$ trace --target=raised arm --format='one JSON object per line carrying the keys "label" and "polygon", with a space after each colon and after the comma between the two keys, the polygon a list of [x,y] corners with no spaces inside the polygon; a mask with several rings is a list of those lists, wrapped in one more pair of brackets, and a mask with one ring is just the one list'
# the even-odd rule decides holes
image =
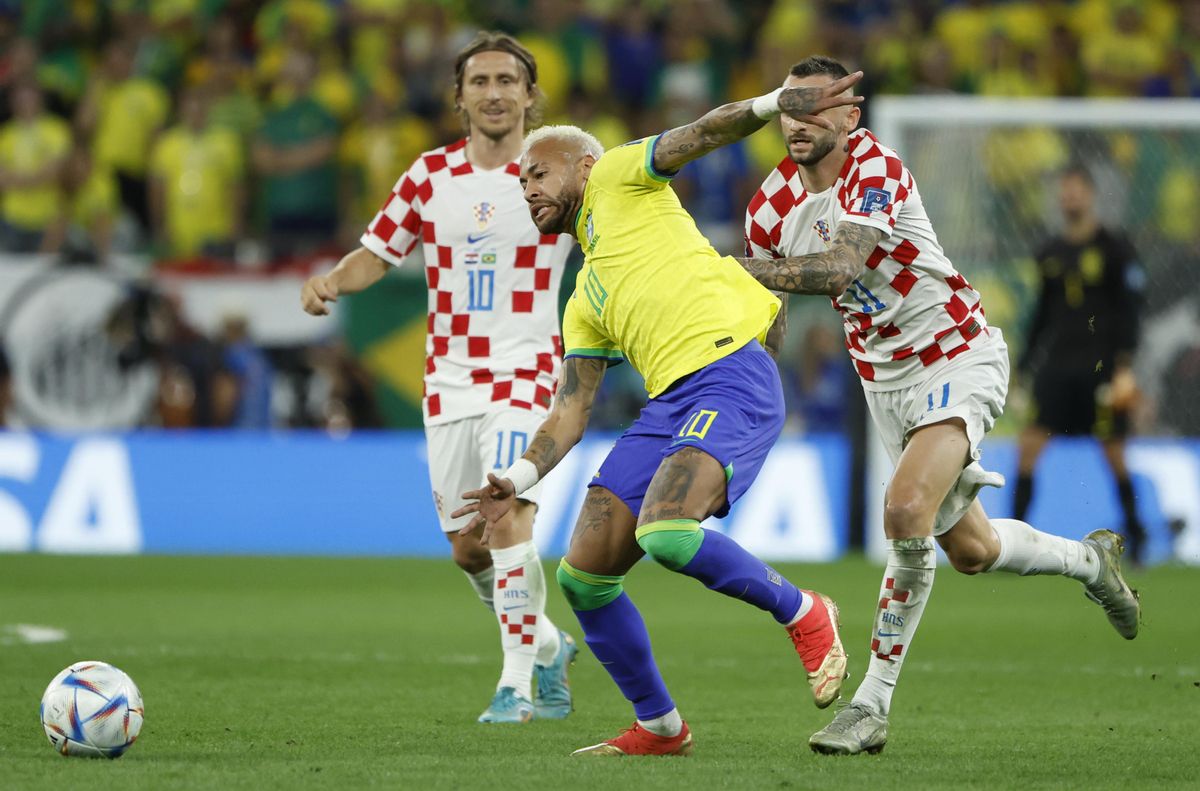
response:
{"label": "raised arm", "polygon": [[837,227],[829,249],[820,253],[777,259],[738,258],[739,263],[764,286],[774,291],[802,294],[821,294],[836,297],[842,294],[859,274],[874,249],[885,236],[884,231],[859,223],[843,221]]}
{"label": "raised arm", "polygon": [[463,493],[462,497],[470,502],[452,513],[453,518],[476,514],[470,523],[459,530],[462,535],[483,527],[482,543],[487,544],[492,526],[510,510],[517,497],[552,470],[582,438],[590,417],[590,413],[607,365],[605,360],[571,357],[564,362],[558,391],[551,411],[536,433],[525,454],[500,476],[488,473],[488,484],[480,489]]}
{"label": "raised arm", "polygon": [[832,123],[818,114],[833,107],[861,103],[863,96],[842,95],[861,79],[863,72],[856,72],[824,86],[814,87],[782,88],[762,97],[726,104],[712,110],[694,122],[662,133],[655,147],[653,165],[658,172],[672,173],[687,163],[719,147],[739,140],[762,128],[768,120],[781,113],[832,129]]}

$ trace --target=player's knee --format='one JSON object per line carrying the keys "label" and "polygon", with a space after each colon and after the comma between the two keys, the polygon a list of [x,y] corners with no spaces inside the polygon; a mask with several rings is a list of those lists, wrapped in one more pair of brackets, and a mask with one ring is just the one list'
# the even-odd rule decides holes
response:
{"label": "player's knee", "polygon": [[469,574],[476,574],[485,570],[492,565],[492,560],[488,549],[480,545],[478,541],[461,538],[454,540],[452,546],[452,557],[455,563],[464,571]]}
{"label": "player's knee", "polygon": [[635,535],[637,542],[642,549],[657,562],[669,569],[678,571],[688,564],[698,551],[703,539],[703,531],[695,520],[668,520],[649,523],[638,528]]}
{"label": "player's knee", "polygon": [[574,568],[564,558],[560,563],[556,574],[556,578],[565,598],[573,610],[578,611],[595,610],[608,604],[621,595],[623,591],[623,576],[612,576],[591,574]]}
{"label": "player's knee", "polygon": [[984,547],[976,543],[972,543],[965,546],[954,546],[946,549],[946,553],[951,565],[956,571],[968,575],[975,575],[987,571],[991,564],[993,559],[988,557]]}
{"label": "player's knee", "polygon": [[936,515],[936,509],[929,506],[920,496],[904,493],[888,494],[885,504],[884,515],[885,529],[888,536],[893,539],[908,538],[929,535],[933,526],[933,521]]}

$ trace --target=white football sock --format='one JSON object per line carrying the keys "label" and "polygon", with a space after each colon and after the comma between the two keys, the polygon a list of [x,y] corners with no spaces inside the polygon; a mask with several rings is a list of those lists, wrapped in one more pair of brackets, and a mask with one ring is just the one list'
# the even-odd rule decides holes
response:
{"label": "white football sock", "polygon": [[991,525],[1000,545],[999,555],[987,572],[1004,571],[1023,575],[1063,575],[1087,584],[1094,582],[1099,576],[1101,568],[1099,559],[1092,548],[1080,542],[1041,532],[1024,522],[1011,519],[991,519]]}
{"label": "white football sock", "polygon": [[490,567],[477,573],[464,572],[469,582],[482,602],[489,612],[494,612],[493,590],[494,582],[494,567]]}
{"label": "white football sock", "polygon": [[853,701],[865,705],[886,717],[890,709],[890,701],[905,657],[909,652],[910,646],[931,591],[936,565],[935,543],[932,537],[889,540],[888,558],[873,630],[869,666],[864,680],[855,693]]}
{"label": "white football sock", "polygon": [[531,595],[538,607],[536,664],[542,666],[549,666],[556,658],[560,649],[559,629],[544,612],[547,595],[545,573],[535,549],[534,557],[529,569],[528,576]]}
{"label": "white football sock", "polygon": [[540,649],[549,642],[545,635],[552,633],[557,648],[557,630],[544,613],[546,594],[544,575],[534,543],[529,541],[511,547],[491,550],[495,573],[494,604],[501,631],[501,642],[504,654],[503,668],[497,687],[515,687],[519,693],[528,696],[534,664]]}
{"label": "white football sock", "polygon": [[659,717],[648,720],[638,720],[639,724],[645,729],[656,735],[667,737],[677,736],[681,732],[683,724],[681,717],[677,709],[672,709],[671,711]]}
{"label": "white football sock", "polygon": [[811,591],[801,590],[802,602],[795,616],[785,625],[789,627],[793,626],[806,616],[813,608],[815,601],[815,594]]}

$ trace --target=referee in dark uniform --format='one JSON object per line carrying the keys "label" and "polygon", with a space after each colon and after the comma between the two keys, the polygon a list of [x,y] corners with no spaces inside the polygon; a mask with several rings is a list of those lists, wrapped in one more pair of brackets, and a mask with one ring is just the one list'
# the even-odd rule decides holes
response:
{"label": "referee in dark uniform", "polygon": [[1124,518],[1124,534],[1130,557],[1136,564],[1142,560],[1144,530],[1136,514],[1134,493],[1125,459],[1125,440],[1129,431],[1129,416],[1138,394],[1131,366],[1138,339],[1139,312],[1144,275],[1131,242],[1121,231],[1103,227],[1095,212],[1095,184],[1088,170],[1078,164],[1066,168],[1059,177],[1059,203],[1065,224],[1061,233],[1047,242],[1036,255],[1042,287],[1019,368],[1024,382],[1031,383],[1036,410],[1033,422],[1020,436],[1018,477],[1015,494],[1014,517],[1023,521],[1034,494],[1033,475],[1037,461],[1050,435],[1093,435],[1100,441],[1114,477]]}

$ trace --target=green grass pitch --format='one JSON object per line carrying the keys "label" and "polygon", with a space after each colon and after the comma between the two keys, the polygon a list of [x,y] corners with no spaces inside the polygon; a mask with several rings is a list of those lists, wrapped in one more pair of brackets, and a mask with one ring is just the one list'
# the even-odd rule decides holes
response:
{"label": "green grass pitch", "polygon": [[[695,735],[696,753],[688,759],[570,759],[570,750],[613,736],[633,719],[625,701],[585,647],[572,673],[577,710],[566,722],[537,722],[524,726],[476,725],[498,673],[497,627],[448,560],[0,556],[0,788],[490,788],[494,789],[683,788],[1153,788],[1193,786],[1200,771],[1200,569],[1159,568],[1132,575],[1144,598],[1144,626],[1137,641],[1123,642],[1070,580],[993,575],[969,579],[942,566],[894,703],[890,742],[882,755],[835,758],[811,754],[805,740],[831,716],[812,707],[800,664],[785,634],[764,614],[652,565],[640,564],[626,585],[645,615],[664,676]],[[37,704],[47,681],[70,661],[108,660],[132,674],[146,698],[146,724],[138,743],[118,761],[66,759],[53,752],[38,723]],[[865,669],[867,635],[881,572],[859,559],[830,565],[780,567],[792,580],[827,592],[841,604],[853,689]],[[68,631],[66,641],[31,645],[17,640],[12,623],[51,625]],[[549,607],[556,621],[578,635],[578,628],[556,589]]]}

